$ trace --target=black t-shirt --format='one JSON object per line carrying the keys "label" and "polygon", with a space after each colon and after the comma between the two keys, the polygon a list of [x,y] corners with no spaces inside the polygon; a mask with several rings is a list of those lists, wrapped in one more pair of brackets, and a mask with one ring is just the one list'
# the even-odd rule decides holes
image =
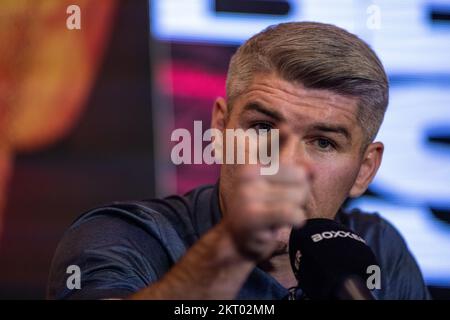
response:
{"label": "black t-shirt", "polygon": [[[89,211],[78,218],[65,234],[58,246],[52,264],[48,286],[48,299],[87,299],[120,298],[130,295],[158,280],[172,267],[199,238],[219,221],[221,217],[218,198],[218,184],[199,187],[183,196],[172,196],[162,199],[116,203]],[[336,219],[364,238],[373,251],[379,262],[381,271],[381,289],[373,291],[377,299],[429,299],[430,295],[424,283],[420,270],[401,236],[395,228],[377,214],[368,214],[355,210],[348,213],[340,212]],[[289,295],[289,291],[270,275],[256,266],[239,292],[237,299],[284,299]],[[79,266],[81,288],[77,289],[67,284],[73,274],[68,267],[72,265]]]}

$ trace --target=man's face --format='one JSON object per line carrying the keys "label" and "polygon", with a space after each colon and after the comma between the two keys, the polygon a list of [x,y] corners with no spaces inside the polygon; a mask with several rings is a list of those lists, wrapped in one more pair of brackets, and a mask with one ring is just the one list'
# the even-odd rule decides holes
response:
{"label": "man's face", "polygon": [[[222,121],[224,125],[223,129],[279,129],[280,140],[279,147],[280,165],[287,164],[302,166],[311,172],[310,194],[306,207],[308,217],[333,218],[344,201],[349,196],[357,196],[363,192],[375,173],[381,160],[382,145],[362,153],[363,132],[357,120],[357,98],[345,97],[326,90],[306,89],[301,85],[286,81],[274,75],[264,74],[256,77],[246,92],[235,99],[231,113],[223,112],[221,117],[220,112],[213,112],[213,128]],[[232,194],[235,181],[235,164],[223,164],[221,170],[221,197],[224,202]],[[366,164],[367,157],[378,158],[378,163]],[[370,153],[375,150],[375,155]]]}

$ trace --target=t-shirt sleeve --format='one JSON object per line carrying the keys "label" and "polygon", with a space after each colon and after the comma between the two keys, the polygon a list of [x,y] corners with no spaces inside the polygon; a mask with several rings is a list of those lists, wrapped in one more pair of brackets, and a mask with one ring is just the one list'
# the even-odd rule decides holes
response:
{"label": "t-shirt sleeve", "polygon": [[388,270],[381,270],[381,273],[386,272],[388,274],[385,285],[387,286],[385,299],[412,300],[420,300],[431,299],[431,296],[424,282],[422,274],[416,261],[409,250],[405,241],[398,231],[387,221],[383,221],[382,237],[382,241],[389,250],[386,250],[383,259],[387,259],[384,264]]}
{"label": "t-shirt sleeve", "polygon": [[[51,299],[101,299],[124,298],[158,280],[171,266],[170,258],[160,239],[131,218],[131,215],[117,214],[117,212],[105,209],[88,218],[76,222],[66,233],[58,246],[53,260],[48,283],[47,296]],[[78,274],[79,284],[77,279]]]}

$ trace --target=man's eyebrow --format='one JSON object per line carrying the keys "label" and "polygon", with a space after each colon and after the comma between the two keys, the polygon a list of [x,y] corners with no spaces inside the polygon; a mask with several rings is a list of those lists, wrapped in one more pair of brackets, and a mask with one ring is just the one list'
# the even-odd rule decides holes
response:
{"label": "man's eyebrow", "polygon": [[329,132],[339,134],[344,136],[347,140],[351,140],[351,135],[348,129],[344,126],[338,125],[334,125],[323,123],[317,123],[311,126],[312,131],[313,130],[327,132]]}
{"label": "man's eyebrow", "polygon": [[256,111],[266,115],[266,116],[270,117],[279,122],[283,121],[286,119],[285,118],[280,112],[276,111],[264,106],[258,102],[248,102],[243,108],[242,113],[244,113],[250,111]]}

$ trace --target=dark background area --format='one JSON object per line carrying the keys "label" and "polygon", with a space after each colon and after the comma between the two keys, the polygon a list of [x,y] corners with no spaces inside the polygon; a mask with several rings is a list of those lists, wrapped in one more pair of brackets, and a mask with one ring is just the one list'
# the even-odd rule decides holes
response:
{"label": "dark background area", "polygon": [[[48,271],[55,248],[64,231],[77,216],[87,209],[116,200],[148,198],[154,196],[153,154],[151,106],[151,89],[147,0],[120,1],[110,42],[107,46],[103,61],[84,113],[72,133],[62,141],[48,149],[37,153],[17,155],[10,184],[2,237],[0,241],[0,299],[44,299]],[[36,180],[40,187],[36,188]]]}

